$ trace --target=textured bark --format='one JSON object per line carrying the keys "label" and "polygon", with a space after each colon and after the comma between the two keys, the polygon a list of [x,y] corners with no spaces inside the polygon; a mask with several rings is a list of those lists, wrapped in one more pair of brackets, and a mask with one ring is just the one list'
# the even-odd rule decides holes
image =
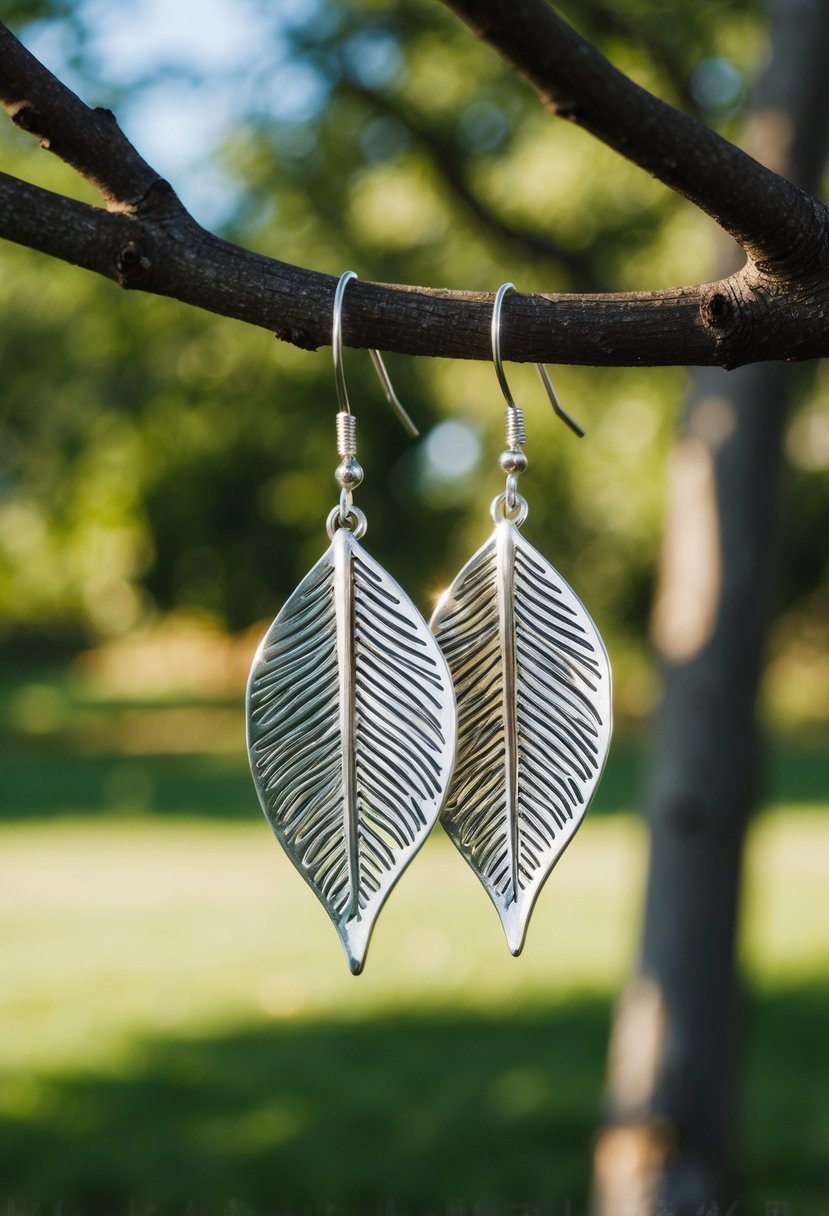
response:
{"label": "textured bark", "polygon": [[[731,367],[769,359],[797,360],[829,354],[829,212],[818,200],[760,164],[692,118],[671,108],[631,82],[582,39],[542,0],[451,0],[450,6],[536,86],[548,108],[578,124],[709,213],[741,242],[749,258],[743,267],[717,283],[648,292],[548,296],[511,296],[505,311],[502,342],[504,358],[595,365],[694,365]],[[0,173],[0,235],[115,280],[122,287],[164,295],[274,331],[279,338],[311,350],[329,342],[335,278],[252,253],[216,238],[193,221],[173,191],[128,143],[110,111],[89,108],[33,58],[5,27],[0,26],[0,96],[13,122],[77,170],[99,189],[107,209],[88,206]],[[350,288],[343,338],[348,345],[459,358],[488,358],[492,295],[361,282]]]}
{"label": "textured bark", "polygon": [[[697,374],[674,456],[660,595],[655,612],[655,640],[664,662],[665,691],[648,799],[651,851],[640,962],[618,1010],[610,1057],[609,1121],[595,1151],[595,1216],[644,1216],[660,1209],[685,1216],[716,1200],[723,1211],[738,1194],[733,1174],[736,1035],[735,935],[745,828],[756,797],[761,746],[754,716],[774,583],[778,477],[782,430],[792,371],[779,365],[745,368],[728,376],[710,368]],[[829,99],[829,10],[821,0],[785,0],[776,11],[773,61],[757,92],[747,140],[807,188],[816,189],[829,148],[829,126],[824,117]]]}

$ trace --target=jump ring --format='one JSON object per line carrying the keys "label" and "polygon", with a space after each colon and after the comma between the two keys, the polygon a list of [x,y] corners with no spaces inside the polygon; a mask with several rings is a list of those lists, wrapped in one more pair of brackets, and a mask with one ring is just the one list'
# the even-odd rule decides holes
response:
{"label": "jump ring", "polygon": [[492,518],[495,524],[505,521],[510,522],[520,527],[526,519],[528,512],[528,504],[522,496],[516,493],[513,507],[509,506],[507,492],[498,495],[493,501],[490,509]]}
{"label": "jump ring", "polygon": [[341,516],[341,507],[337,506],[332,509],[327,518],[326,529],[329,538],[333,540],[335,532],[342,528],[352,533],[357,540],[364,535],[367,528],[367,522],[365,514],[357,507],[351,507],[344,521]]}

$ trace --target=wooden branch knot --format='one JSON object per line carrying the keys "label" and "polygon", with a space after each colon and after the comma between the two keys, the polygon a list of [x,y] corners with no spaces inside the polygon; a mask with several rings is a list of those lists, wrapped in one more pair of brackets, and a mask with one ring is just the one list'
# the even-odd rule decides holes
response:
{"label": "wooden branch knot", "polygon": [[741,270],[722,280],[702,288],[699,306],[700,319],[713,342],[718,364],[727,369],[758,359],[782,357],[775,348],[780,336],[779,286],[777,281],[761,274],[755,263],[749,261]]}
{"label": "wooden branch knot", "polygon": [[300,349],[311,351],[316,351],[319,347],[319,342],[312,338],[306,330],[298,327],[292,328],[282,328],[275,330],[275,337],[279,340],[289,343]]}
{"label": "wooden branch knot", "polygon": [[20,129],[40,139],[41,148],[49,149],[50,141],[46,131],[46,124],[44,118],[29,102],[24,100],[15,105],[8,108],[9,117],[14,125]]}
{"label": "wooden branch knot", "polygon": [[130,286],[151,267],[151,262],[141,246],[137,242],[131,241],[121,247],[116,254],[115,263],[119,284],[124,287]]}
{"label": "wooden branch knot", "polygon": [[700,309],[704,323],[714,329],[726,329],[733,316],[733,303],[721,289],[715,289],[712,293],[701,300]]}

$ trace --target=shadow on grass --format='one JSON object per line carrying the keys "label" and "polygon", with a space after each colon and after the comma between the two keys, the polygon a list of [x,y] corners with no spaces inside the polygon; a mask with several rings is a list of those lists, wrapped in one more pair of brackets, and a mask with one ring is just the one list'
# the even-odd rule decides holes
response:
{"label": "shadow on grass", "polygon": [[[0,1124],[0,1197],[19,1216],[51,1212],[60,1200],[62,1216],[179,1216],[282,1213],[466,1216],[475,1213],[579,1214],[585,1208],[591,1143],[598,1111],[610,1006],[602,1000],[581,1000],[516,1016],[392,1016],[359,1022],[274,1023],[208,1039],[159,1040],[138,1044],[130,1074],[69,1076],[45,1082],[39,1098],[18,1121]],[[791,1203],[792,1216],[811,1213],[826,1195],[827,1099],[829,1080],[824,1044],[829,1015],[829,987],[807,986],[757,999],[751,1007],[747,1055],[747,1182],[741,1212],[764,1212],[768,1201]]]}
{"label": "shadow on grass", "polygon": [[[0,821],[9,822],[78,815],[109,815],[115,812],[156,814],[162,817],[196,816],[258,823],[261,814],[243,750],[233,755],[172,755],[130,756],[114,754],[76,755],[54,746],[15,746],[8,744],[0,749],[0,787],[3,791]],[[632,807],[637,780],[638,752],[620,749],[610,760],[592,808],[594,813]]]}
{"label": "shadow on grass", "polygon": [[234,756],[175,755],[129,756],[116,754],[72,755],[53,748],[39,748],[0,749],[0,783],[4,792],[0,819],[5,822],[78,816],[109,816],[118,812],[156,814],[162,817],[191,816],[257,822],[261,814],[244,755]]}
{"label": "shadow on grass", "polygon": [[354,1022],[276,1023],[202,1041],[155,1041],[139,1046],[132,1076],[73,1076],[46,1082],[38,1108],[19,1122],[0,1124],[0,1198],[27,1215],[39,1201],[43,1216],[62,1200],[62,1216],[109,1216],[147,1213],[154,1202],[160,1216],[228,1212],[231,1196],[245,1212],[394,1213],[469,1211],[476,1202],[480,1211],[562,1213],[566,1198],[581,1212],[587,1182],[590,1145],[597,1115],[609,1011],[605,1002],[583,1001],[532,1014],[503,1017],[425,1015]]}
{"label": "shadow on grass", "polygon": [[[74,754],[53,741],[18,743],[7,737],[0,749],[0,787],[3,791],[0,821],[11,822],[68,816],[107,816],[120,812],[221,819],[254,822],[260,814],[241,741],[237,753],[209,755],[174,755]],[[828,751],[782,750],[768,769],[767,801],[814,806],[829,804],[829,755]],[[595,815],[636,808],[644,756],[639,748],[615,745],[590,811]]]}
{"label": "shadow on grass", "polygon": [[[822,979],[758,995],[746,1003],[744,1040],[742,1113],[746,1147],[746,1172],[758,1213],[778,1212],[782,1216],[826,1216],[829,1211],[829,1050],[826,1043],[829,1026],[829,981]],[[790,1209],[772,1206],[775,1200],[792,1205]]]}

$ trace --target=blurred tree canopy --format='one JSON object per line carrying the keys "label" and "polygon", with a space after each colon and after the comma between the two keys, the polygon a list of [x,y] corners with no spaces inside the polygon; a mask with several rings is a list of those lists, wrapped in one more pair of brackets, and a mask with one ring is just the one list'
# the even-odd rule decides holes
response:
{"label": "blurred tree canopy", "polygon": [[[149,1],[129,12],[106,0],[21,1],[5,17],[17,34],[91,104],[106,104],[202,221],[242,245],[336,275],[348,266],[373,279],[487,290],[510,278],[524,291],[652,288],[702,280],[713,270],[715,225],[698,211],[581,132],[547,119],[530,90],[441,6],[420,0],[307,0],[273,6],[249,0],[225,29],[208,6],[193,48],[134,32],[163,11]],[[271,615],[324,547],[324,517],[335,501],[334,390],[329,351],[311,354],[271,341],[260,331],[158,298],[124,293],[86,273],[7,244],[0,254],[0,630],[8,641],[26,637],[75,643],[116,636],[170,611],[203,614],[234,631]],[[560,397],[589,430],[581,444],[552,417],[531,368],[514,367],[509,376],[529,418],[528,535],[545,549],[591,607],[636,702],[644,678],[641,658],[662,514],[664,460],[686,378],[678,369],[553,369]],[[372,550],[424,606],[488,528],[488,501],[499,490],[502,402],[491,366],[435,360],[389,360],[395,385],[423,432],[419,443],[408,442],[382,400],[367,359],[349,352],[346,365],[367,477],[358,498],[368,515]],[[765,11],[755,0],[695,4],[607,1],[562,5],[566,16],[635,80],[733,136],[751,82],[766,53]],[[829,594],[826,555],[813,542],[825,519],[829,473],[829,384],[804,372],[803,400],[790,425],[785,603],[791,620],[819,632]],[[84,197],[85,183],[7,124],[0,135],[3,167],[67,194]],[[168,150],[169,168],[142,139],[142,131]]]}

